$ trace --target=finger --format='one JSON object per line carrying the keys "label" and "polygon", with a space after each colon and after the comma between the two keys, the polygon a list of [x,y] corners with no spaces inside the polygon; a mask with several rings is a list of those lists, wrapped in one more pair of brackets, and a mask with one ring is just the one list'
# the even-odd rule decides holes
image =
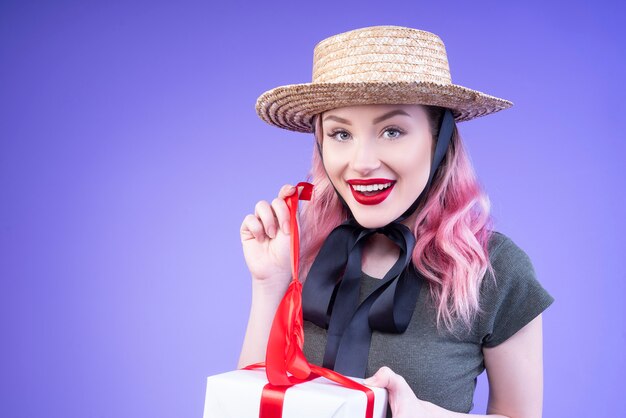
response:
{"label": "finger", "polygon": [[[278,198],[284,200],[287,196],[291,196],[296,190],[299,197],[301,193],[304,189],[304,186],[297,187],[289,184],[286,184],[280,189]],[[290,234],[290,221],[289,216],[287,222],[281,221],[280,225],[283,230],[286,234]],[[299,219],[299,214],[296,209],[296,221],[299,228],[300,224]],[[289,209],[287,205],[287,213],[289,213]]]}
{"label": "finger", "polygon": [[[280,199],[284,201],[286,197],[293,195],[296,190],[296,186],[290,184],[286,184],[281,187],[278,195],[278,199]],[[290,221],[288,215],[286,221],[279,218],[280,225],[284,233],[289,234],[290,232]],[[286,213],[289,214],[289,208],[285,205],[286,209]],[[277,212],[277,217],[279,214]]]}
{"label": "finger", "polygon": [[295,186],[288,184],[284,184],[286,185],[282,186],[279,192],[278,197],[282,199],[294,193],[296,188],[295,187]]}
{"label": "finger", "polygon": [[385,388],[392,392],[396,392],[407,389],[405,387],[409,387],[408,384],[403,377],[395,373],[387,366],[382,366],[371,378],[365,379],[364,383],[373,386]]}
{"label": "finger", "polygon": [[381,367],[375,374],[368,378],[364,380],[364,383],[370,385],[380,387],[385,387],[389,380],[388,372],[387,371],[388,367]]}
{"label": "finger", "polygon": [[263,242],[266,236],[265,231],[261,222],[255,215],[250,214],[245,217],[240,229],[241,237],[242,242],[252,239],[256,239],[260,242]]}
{"label": "finger", "polygon": [[282,230],[285,234],[289,234],[290,230],[290,214],[289,209],[284,199],[279,198],[275,198],[272,202],[272,208],[276,216],[278,224]]}
{"label": "finger", "polygon": [[263,225],[266,234],[272,239],[276,237],[277,227],[277,222],[275,214],[270,205],[267,201],[259,201],[255,207],[255,214],[260,220]]}

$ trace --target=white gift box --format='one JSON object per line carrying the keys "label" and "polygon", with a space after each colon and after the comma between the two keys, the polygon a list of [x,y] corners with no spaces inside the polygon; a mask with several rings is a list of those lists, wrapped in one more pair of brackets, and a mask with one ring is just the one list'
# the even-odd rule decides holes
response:
{"label": "white gift box", "polygon": [[[367,398],[364,392],[344,387],[323,377],[295,385],[286,390],[283,407],[283,418],[323,418],[327,417],[340,418],[358,418],[365,417]],[[268,383],[265,368],[256,370],[238,370],[208,377],[203,418],[258,418],[262,392],[264,387]],[[368,386],[374,393],[375,397],[373,418],[382,418],[386,417],[387,401],[387,389]],[[364,379],[350,378],[358,383],[362,383]]]}

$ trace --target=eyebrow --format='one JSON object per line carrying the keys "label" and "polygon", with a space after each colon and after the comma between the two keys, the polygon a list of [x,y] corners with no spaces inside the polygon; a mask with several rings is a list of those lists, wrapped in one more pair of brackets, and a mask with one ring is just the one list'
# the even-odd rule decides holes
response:
{"label": "eyebrow", "polygon": [[[372,124],[375,125],[381,122],[394,116],[399,115],[412,116],[403,110],[399,109],[388,112],[374,119]],[[334,120],[338,122],[346,124],[351,126],[352,124],[346,119],[332,115],[324,117],[324,121],[329,120]]]}

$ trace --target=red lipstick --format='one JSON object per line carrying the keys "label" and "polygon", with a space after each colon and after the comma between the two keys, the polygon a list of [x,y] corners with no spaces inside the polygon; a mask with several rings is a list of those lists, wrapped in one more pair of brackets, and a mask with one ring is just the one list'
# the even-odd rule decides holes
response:
{"label": "red lipstick", "polygon": [[[395,181],[393,180],[381,178],[375,178],[373,179],[354,179],[346,181],[350,184],[350,189],[356,201],[361,204],[366,205],[374,205],[379,204],[386,199],[395,185]],[[359,191],[355,190],[354,186],[361,185],[359,186],[365,185],[363,186],[378,184],[378,185],[391,183],[391,185],[385,189],[373,191]]]}

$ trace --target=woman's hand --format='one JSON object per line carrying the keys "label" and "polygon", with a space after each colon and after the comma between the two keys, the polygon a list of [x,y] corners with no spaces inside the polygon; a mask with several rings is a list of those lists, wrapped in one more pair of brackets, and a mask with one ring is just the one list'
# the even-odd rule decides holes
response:
{"label": "woman's hand", "polygon": [[282,187],[277,197],[272,201],[271,205],[266,201],[259,201],[255,207],[255,213],[246,216],[241,224],[240,232],[244,255],[246,263],[254,280],[273,285],[287,285],[291,277],[290,243],[289,230],[290,226],[289,219],[289,210],[284,199],[295,191],[295,186],[287,184]]}
{"label": "woman's hand", "polygon": [[284,199],[295,192],[296,188],[290,185],[284,185],[271,204],[265,201],[261,201],[256,204],[254,214],[247,215],[243,220],[240,230],[242,244],[245,260],[252,276],[252,300],[249,319],[238,365],[239,368],[266,360],[266,349],[273,319],[291,279],[290,230],[289,210]]}
{"label": "woman's hand", "polygon": [[387,388],[390,407],[394,418],[423,418],[431,416],[427,408],[427,403],[417,398],[417,397],[403,377],[393,372],[390,368],[385,366],[380,368],[374,375],[364,381],[364,384],[377,387]]}

